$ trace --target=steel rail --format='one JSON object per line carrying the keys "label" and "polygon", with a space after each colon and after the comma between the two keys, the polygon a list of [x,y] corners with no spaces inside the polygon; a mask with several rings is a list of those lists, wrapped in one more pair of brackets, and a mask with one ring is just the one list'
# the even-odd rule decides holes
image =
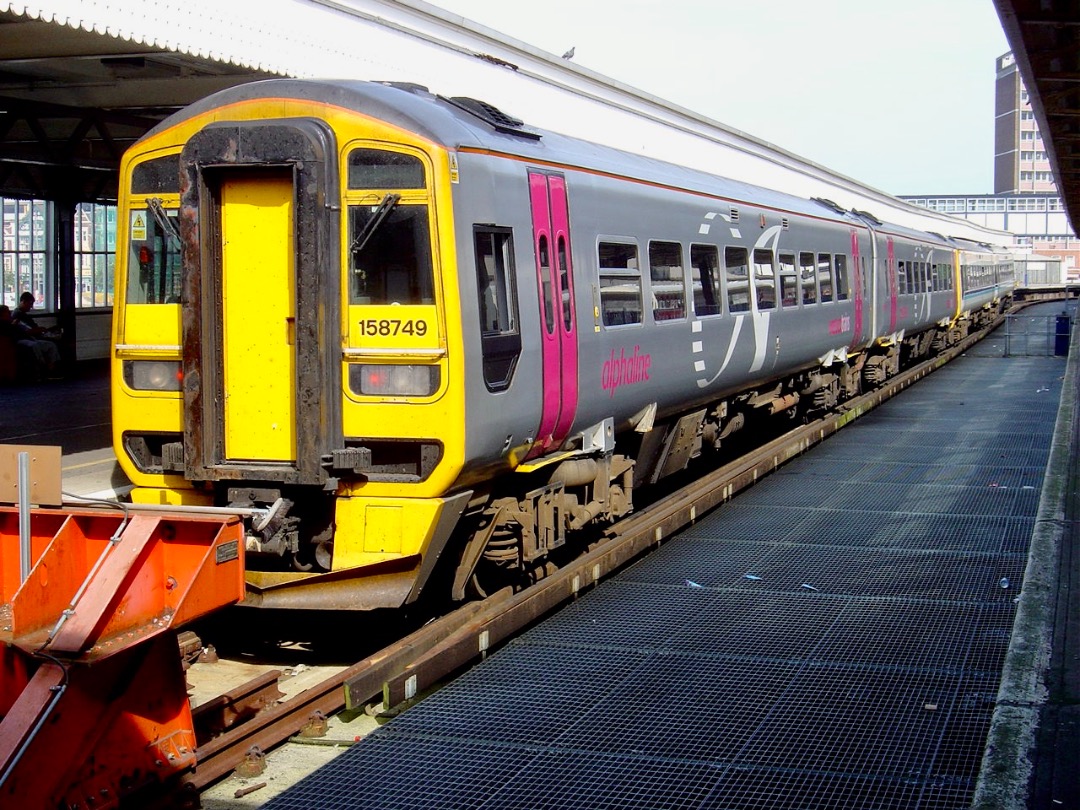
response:
{"label": "steel rail", "polygon": [[881,387],[844,403],[841,411],[795,429],[704,476],[688,486],[661,499],[610,528],[606,538],[577,560],[532,586],[512,595],[505,591],[484,600],[468,604],[420,628],[399,641],[284,702],[270,708],[197,749],[195,770],[180,779],[184,790],[202,790],[234,770],[253,746],[265,751],[295,735],[316,711],[328,716],[345,708],[356,709],[380,695],[388,708],[411,700],[425,689],[483,657],[498,644],[679,531],[747,487],[963,353],[1004,322],[1001,315],[993,323],[937,356],[901,373]]}

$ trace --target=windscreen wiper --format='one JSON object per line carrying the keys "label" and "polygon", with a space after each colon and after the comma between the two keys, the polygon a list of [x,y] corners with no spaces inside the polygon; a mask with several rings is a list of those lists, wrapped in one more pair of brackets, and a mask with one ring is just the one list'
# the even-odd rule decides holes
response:
{"label": "windscreen wiper", "polygon": [[164,208],[160,198],[148,198],[147,205],[159,227],[165,234],[174,240],[176,247],[181,247],[181,242],[179,230],[174,217],[169,217]]}
{"label": "windscreen wiper", "polygon": [[375,232],[382,224],[399,201],[401,194],[386,194],[362,229],[355,237],[350,247],[350,251],[354,257],[362,251]]}

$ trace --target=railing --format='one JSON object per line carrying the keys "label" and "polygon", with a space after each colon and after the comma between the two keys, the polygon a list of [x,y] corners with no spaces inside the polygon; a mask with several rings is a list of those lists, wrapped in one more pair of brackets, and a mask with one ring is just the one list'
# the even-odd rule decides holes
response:
{"label": "railing", "polygon": [[1067,356],[1073,315],[1069,310],[1055,315],[1029,315],[1022,312],[1008,315],[1002,327],[985,341],[982,353],[1006,357],[1019,356]]}

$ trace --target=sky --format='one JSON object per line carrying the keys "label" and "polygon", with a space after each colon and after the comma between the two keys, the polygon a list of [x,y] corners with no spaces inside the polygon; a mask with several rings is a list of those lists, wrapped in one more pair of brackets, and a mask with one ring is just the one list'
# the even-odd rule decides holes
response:
{"label": "sky", "polygon": [[537,3],[508,0],[429,0],[432,4],[558,56],[573,47],[575,63],[759,138],[845,175],[892,194],[960,195],[992,193],[995,58],[1010,50],[991,0],[583,0],[541,0]]}

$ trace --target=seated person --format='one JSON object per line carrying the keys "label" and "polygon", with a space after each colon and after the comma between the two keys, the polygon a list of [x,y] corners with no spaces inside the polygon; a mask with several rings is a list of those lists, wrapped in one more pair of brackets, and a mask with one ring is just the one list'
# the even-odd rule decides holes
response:
{"label": "seated person", "polygon": [[27,291],[21,296],[19,308],[14,315],[5,305],[0,310],[0,320],[5,324],[3,330],[13,333],[16,345],[31,353],[35,362],[35,378],[59,376],[60,353],[56,343],[46,338],[47,330],[40,328],[28,313],[33,305],[33,296]]}
{"label": "seated person", "polygon": [[17,374],[17,327],[13,324],[10,308],[5,305],[0,305],[0,383],[9,383],[15,381]]}
{"label": "seated person", "polygon": [[36,339],[44,338],[55,339],[59,337],[56,331],[40,327],[30,313],[34,305],[35,301],[33,294],[28,291],[21,293],[19,304],[16,310],[12,315],[12,320],[23,327],[25,333]]}

